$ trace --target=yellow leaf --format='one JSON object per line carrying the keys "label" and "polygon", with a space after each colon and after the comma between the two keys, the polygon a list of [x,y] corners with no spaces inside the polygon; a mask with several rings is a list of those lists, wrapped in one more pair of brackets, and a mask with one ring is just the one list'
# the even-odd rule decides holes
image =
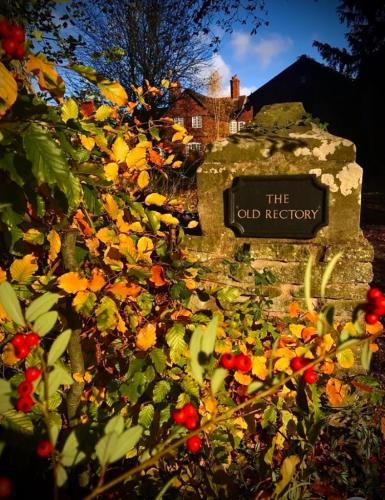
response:
{"label": "yellow leaf", "polygon": [[92,374],[88,371],[86,371],[83,378],[86,383],[90,383],[91,382],[93,377],[92,378]]}
{"label": "yellow leaf", "polygon": [[119,170],[118,164],[116,162],[112,162],[105,165],[103,166],[106,179],[113,182],[117,179]]}
{"label": "yellow leaf", "polygon": [[90,253],[96,256],[98,256],[99,255],[98,248],[100,244],[99,240],[95,237],[84,240],[86,241],[85,242],[85,243]]}
{"label": "yellow leaf", "polygon": [[80,140],[83,146],[86,150],[90,151],[94,148],[95,144],[95,142],[94,138],[81,134],[80,136]]}
{"label": "yellow leaf", "polygon": [[128,229],[134,232],[143,233],[144,231],[144,229],[140,222],[135,222],[131,224],[129,224]]}
{"label": "yellow leaf", "polygon": [[154,205],[161,206],[165,203],[166,199],[166,197],[160,194],[156,193],[150,193],[145,199],[145,204],[148,205]]}
{"label": "yellow leaf", "polygon": [[303,329],[304,329],[304,325],[298,324],[290,324],[289,327],[290,332],[296,337],[299,338],[301,338],[301,334]]}
{"label": "yellow leaf", "polygon": [[14,103],[16,99],[17,95],[17,84],[13,76],[4,65],[0,61],[0,119]]}
{"label": "yellow leaf", "polygon": [[137,245],[137,249],[140,254],[151,253],[154,247],[153,243],[151,239],[147,237],[142,237],[138,240]]}
{"label": "yellow leaf", "polygon": [[114,230],[107,227],[104,227],[99,230],[96,234],[97,238],[101,241],[106,244],[112,244],[117,242],[118,240],[117,236]]}
{"label": "yellow leaf", "polygon": [[129,150],[129,148],[127,144],[123,138],[121,137],[117,137],[112,146],[112,158],[115,162],[120,163],[121,163],[126,161],[126,157]]}
{"label": "yellow leaf", "polygon": [[290,364],[290,359],[285,357],[286,358],[281,358],[275,362],[274,369],[277,371],[285,371],[289,368]]}
{"label": "yellow leaf", "polygon": [[13,345],[10,343],[8,343],[4,346],[3,351],[1,357],[4,364],[7,365],[12,366],[18,363],[19,359],[15,354],[15,350]]}
{"label": "yellow leaf", "polygon": [[44,234],[38,230],[34,228],[30,228],[27,232],[23,234],[23,240],[35,245],[42,245],[44,242]]}
{"label": "yellow leaf", "polygon": [[188,229],[192,229],[198,226],[198,221],[190,221],[187,226]]}
{"label": "yellow leaf", "polygon": [[178,132],[183,133],[183,134],[186,133],[186,129],[181,125],[177,123],[174,123],[172,126],[172,128]]}
{"label": "yellow leaf", "polygon": [[41,90],[48,90],[57,100],[61,99],[65,91],[65,87],[63,79],[58,75],[54,68],[54,65],[48,61],[46,57],[42,54],[36,56],[31,54],[26,63],[26,71],[31,72],[37,76],[39,86]]}
{"label": "yellow leaf", "polygon": [[96,302],[96,295],[92,292],[82,290],[76,293],[75,297],[73,299],[72,304],[76,312],[86,314],[84,315],[89,315],[92,311]]}
{"label": "yellow leaf", "polygon": [[127,166],[131,169],[135,169],[140,170],[144,168],[147,168],[146,153],[145,143],[140,143],[133,149],[128,152],[125,159]]}
{"label": "yellow leaf", "polygon": [[4,283],[2,282],[6,281],[7,277],[6,273],[0,266],[0,283]]}
{"label": "yellow leaf", "polygon": [[175,142],[183,139],[184,135],[184,133],[182,132],[177,132],[173,134],[172,138],[172,142]]}
{"label": "yellow leaf", "polygon": [[105,264],[109,266],[112,270],[116,271],[120,271],[123,269],[124,265],[121,259],[120,251],[114,246],[110,247],[109,247],[105,250],[103,260]]}
{"label": "yellow leaf", "polygon": [[61,242],[59,234],[53,229],[47,234],[47,239],[50,244],[49,252],[48,257],[49,261],[52,262],[56,259],[61,249]]}
{"label": "yellow leaf", "polygon": [[333,378],[329,378],[325,388],[325,391],[329,401],[333,405],[340,405],[345,398],[348,392],[349,387],[341,382],[339,379]]}
{"label": "yellow leaf", "polygon": [[92,277],[89,279],[88,284],[88,288],[94,292],[96,292],[102,289],[106,283],[106,282],[103,271],[102,270],[95,267],[95,268],[92,269]]}
{"label": "yellow leaf", "polygon": [[107,80],[103,82],[98,83],[98,86],[103,96],[119,106],[123,106],[127,104],[128,98],[127,94],[125,90],[120,83],[115,81],[111,82]]}
{"label": "yellow leaf", "polygon": [[143,189],[148,186],[150,179],[150,177],[147,171],[142,171],[138,177],[137,182],[138,186],[142,189]]}
{"label": "yellow leaf", "polygon": [[119,232],[126,233],[130,230],[130,224],[125,221],[123,217],[124,217],[124,215],[123,210],[120,210],[117,216],[116,221],[116,225],[119,231]]}
{"label": "yellow leaf", "polygon": [[73,119],[77,119],[79,111],[78,106],[76,102],[73,98],[70,98],[66,100],[61,109],[61,116],[63,123],[67,123],[68,120]]}
{"label": "yellow leaf", "polygon": [[339,352],[338,352],[336,356],[340,366],[347,369],[352,367],[354,364],[354,356],[352,350],[349,348],[345,348],[345,349]]}
{"label": "yellow leaf", "polygon": [[13,280],[21,283],[25,282],[37,271],[38,267],[36,263],[36,258],[33,254],[29,254],[20,259],[15,259],[10,268],[10,273]]}
{"label": "yellow leaf", "polygon": [[182,141],[183,144],[186,144],[190,142],[193,138],[193,136],[192,135],[188,135],[184,137]]}
{"label": "yellow leaf", "polygon": [[103,121],[107,119],[111,114],[113,111],[113,110],[110,106],[106,105],[101,105],[97,110],[95,114],[95,119],[98,121]]}
{"label": "yellow leaf", "polygon": [[124,301],[127,297],[137,297],[141,291],[141,287],[135,284],[130,284],[126,281],[119,281],[121,282],[116,282],[111,285],[107,288],[107,291],[112,294],[117,298]]}
{"label": "yellow leaf", "polygon": [[170,81],[166,79],[162,79],[161,81],[161,85],[165,88],[169,88],[170,84]]}
{"label": "yellow leaf", "polygon": [[265,380],[268,375],[268,370],[266,366],[267,359],[263,356],[253,356],[252,359],[252,373],[262,380]]}
{"label": "yellow leaf", "polygon": [[137,256],[137,250],[135,244],[135,243],[131,237],[125,234],[120,234],[119,237],[119,252],[126,257],[127,260],[131,261],[135,261]]}
{"label": "yellow leaf", "polygon": [[103,196],[104,206],[104,207],[111,219],[116,220],[120,212],[120,209],[116,201],[112,195],[110,194],[106,194]]}
{"label": "yellow leaf", "polygon": [[82,383],[84,380],[82,373],[78,372],[76,372],[72,374],[73,379],[77,382],[80,383]]}
{"label": "yellow leaf", "polygon": [[82,278],[77,272],[69,272],[64,274],[58,278],[57,283],[58,287],[68,293],[77,293],[75,292],[86,290],[88,285],[88,281],[86,278]]}
{"label": "yellow leaf", "polygon": [[175,217],[174,217],[170,214],[162,214],[160,217],[161,222],[162,222],[167,225],[177,225],[179,224],[179,220]]}
{"label": "yellow leaf", "polygon": [[242,371],[237,370],[234,374],[234,378],[239,384],[248,386],[251,383],[252,379],[250,376],[250,375],[240,372]]}
{"label": "yellow leaf", "polygon": [[323,346],[326,352],[330,351],[330,350],[334,344],[334,340],[331,334],[327,334],[322,337]]}
{"label": "yellow leaf", "polygon": [[181,167],[183,162],[181,161],[175,161],[174,163],[173,161],[172,168],[179,168]]}
{"label": "yellow leaf", "polygon": [[292,455],[285,458],[282,464],[281,473],[282,479],[277,483],[274,494],[274,498],[278,498],[279,494],[283,491],[293,478],[295,474],[297,465],[300,463],[300,458],[296,455]]}
{"label": "yellow leaf", "polygon": [[175,156],[176,155],[172,154],[165,160],[164,164],[166,165],[170,165],[173,161],[175,157]]}
{"label": "yellow leaf", "polygon": [[156,327],[153,323],[148,323],[140,329],[137,335],[136,340],[136,347],[141,350],[146,351],[155,345],[156,341]]}

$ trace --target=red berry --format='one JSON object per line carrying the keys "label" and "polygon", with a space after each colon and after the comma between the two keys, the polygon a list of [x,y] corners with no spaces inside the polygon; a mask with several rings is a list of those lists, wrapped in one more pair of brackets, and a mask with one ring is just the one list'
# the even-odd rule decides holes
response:
{"label": "red berry", "polygon": [[25,55],[25,47],[23,45],[19,45],[16,50],[14,56],[17,59],[22,59]]}
{"label": "red berry", "polygon": [[33,391],[33,387],[32,383],[28,381],[23,381],[25,382],[20,383],[17,388],[17,391],[20,396],[29,396]]}
{"label": "red berry", "polygon": [[4,37],[9,37],[11,32],[12,26],[7,20],[4,19],[0,21],[0,36],[6,38]]}
{"label": "red berry", "polygon": [[16,26],[11,27],[9,37],[16,41],[17,42],[21,43],[24,42],[25,38],[25,34],[24,29],[20,26],[14,25]]}
{"label": "red berry", "polygon": [[233,354],[229,353],[223,353],[220,359],[220,363],[222,367],[227,369],[231,369],[235,367],[235,357]]}
{"label": "red berry", "polygon": [[370,301],[375,301],[378,299],[382,297],[382,295],[381,291],[377,288],[370,288],[367,294],[367,299]]}
{"label": "red berry", "polygon": [[190,417],[196,417],[197,415],[197,411],[195,407],[190,403],[187,403],[183,408],[184,413],[186,417],[186,419]]}
{"label": "red berry", "polygon": [[197,417],[188,417],[185,422],[185,426],[188,430],[192,430],[196,429],[198,425],[198,421]]}
{"label": "red berry", "polygon": [[306,364],[304,358],[299,356],[295,356],[297,357],[292,358],[290,362],[290,367],[291,367],[293,371],[297,371],[304,367]]}
{"label": "red berry", "polygon": [[19,44],[14,40],[10,38],[3,39],[2,46],[4,50],[9,56],[13,56],[15,53]]}
{"label": "red berry", "polygon": [[3,476],[1,477],[0,478],[0,499],[5,499],[11,495],[12,493],[12,483],[10,479],[7,477]]}
{"label": "red berry", "polygon": [[53,450],[52,443],[48,440],[43,440],[38,443],[37,449],[36,447],[36,452],[39,457],[47,457],[51,455]]}
{"label": "red berry", "polygon": [[197,453],[200,449],[202,445],[202,441],[197,435],[190,437],[186,442],[187,448],[193,453]]}
{"label": "red berry", "polygon": [[23,334],[17,334],[10,340],[11,344],[15,347],[19,347],[26,344],[26,336]]}
{"label": "red berry", "polygon": [[30,347],[34,347],[39,344],[40,340],[40,336],[37,334],[32,332],[32,333],[27,334],[25,341],[28,346]]}
{"label": "red berry", "polygon": [[252,361],[250,357],[246,355],[242,354],[238,354],[235,358],[235,365],[238,370],[243,372],[247,372],[251,370],[252,366]]}
{"label": "red berry", "polygon": [[380,316],[384,315],[385,313],[385,297],[381,297],[375,301],[373,311],[370,311],[377,315]]}
{"label": "red berry", "polygon": [[26,369],[25,373],[25,377],[27,381],[32,382],[38,379],[41,375],[41,371],[39,368],[35,367],[30,367]]}
{"label": "red berry", "polygon": [[366,314],[365,315],[365,319],[366,323],[370,324],[371,325],[377,323],[378,319],[378,316],[376,314],[372,313],[368,313]]}
{"label": "red berry", "polygon": [[17,410],[22,412],[27,413],[32,409],[34,403],[31,397],[29,396],[22,396],[17,400],[16,405]]}
{"label": "red berry", "polygon": [[180,424],[181,424],[185,423],[186,419],[186,415],[183,408],[179,410],[177,409],[172,411],[172,417],[175,423]]}
{"label": "red berry", "polygon": [[25,345],[21,345],[21,346],[16,347],[15,352],[16,356],[20,359],[23,359],[27,357],[30,351],[30,350],[29,346]]}
{"label": "red berry", "polygon": [[306,384],[311,384],[315,383],[317,379],[317,375],[315,371],[311,368],[304,371],[303,378]]}

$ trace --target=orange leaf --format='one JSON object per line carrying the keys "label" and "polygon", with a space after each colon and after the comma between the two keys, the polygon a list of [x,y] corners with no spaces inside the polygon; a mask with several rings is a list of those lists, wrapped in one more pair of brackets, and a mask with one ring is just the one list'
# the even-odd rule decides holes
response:
{"label": "orange leaf", "polygon": [[334,378],[330,378],[327,383],[325,388],[326,394],[331,405],[338,405],[342,403],[346,396],[348,392],[348,386],[344,384],[338,379]]}
{"label": "orange leaf", "polygon": [[74,214],[73,218],[73,222],[76,227],[80,230],[82,234],[86,236],[90,236],[93,234],[93,230],[86,220],[84,214],[79,208],[75,214]]}
{"label": "orange leaf", "polygon": [[300,312],[300,307],[298,303],[296,302],[292,302],[288,307],[288,312],[290,317],[294,318],[298,316]]}
{"label": "orange leaf", "polygon": [[141,287],[135,284],[130,284],[126,281],[119,281],[121,282],[116,282],[108,287],[107,291],[112,294],[119,299],[124,300],[128,297],[137,297],[141,291]]}
{"label": "orange leaf", "polygon": [[353,386],[364,392],[371,393],[373,392],[373,388],[361,382],[354,380],[350,382]]}
{"label": "orange leaf", "polygon": [[383,439],[385,440],[385,417],[381,417],[381,430]]}
{"label": "orange leaf", "polygon": [[193,313],[189,310],[185,309],[181,309],[181,310],[174,311],[170,316],[170,317],[172,320],[176,320],[179,318],[187,318],[191,316],[192,314]]}
{"label": "orange leaf", "polygon": [[307,311],[304,316],[306,320],[312,323],[316,323],[318,318],[317,319],[317,314],[313,312]]}
{"label": "orange leaf", "polygon": [[251,383],[252,379],[250,376],[250,375],[245,374],[238,370],[234,373],[234,378],[239,384],[244,385],[248,385]]}
{"label": "orange leaf", "polygon": [[326,374],[332,374],[334,371],[334,362],[329,358],[325,358],[325,360],[320,364],[319,369],[320,372]]}
{"label": "orange leaf", "polygon": [[159,167],[160,166],[163,164],[163,160],[161,156],[157,151],[152,149],[149,153],[149,161],[153,163],[154,165]]}
{"label": "orange leaf", "polygon": [[87,117],[96,112],[96,107],[93,101],[87,101],[83,103],[80,108],[80,111],[84,117]]}
{"label": "orange leaf", "polygon": [[317,329],[315,327],[309,326],[311,327],[306,327],[302,330],[301,334],[304,341],[305,342],[307,342],[311,340],[318,335]]}
{"label": "orange leaf", "polygon": [[103,271],[97,268],[93,268],[92,271],[92,276],[88,281],[88,288],[94,292],[101,290],[106,283],[106,280],[105,280]]}
{"label": "orange leaf", "polygon": [[295,346],[296,344],[296,340],[291,336],[282,335],[279,339],[279,347]]}
{"label": "orange leaf", "polygon": [[68,293],[77,293],[75,292],[86,290],[88,285],[88,281],[86,278],[82,278],[77,272],[68,272],[59,277],[57,281],[58,287],[62,289]]}
{"label": "orange leaf", "polygon": [[374,343],[370,343],[369,345],[369,349],[373,352],[377,352],[379,349],[378,345]]}
{"label": "orange leaf", "polygon": [[156,327],[153,323],[148,323],[140,329],[137,335],[136,340],[136,347],[141,350],[146,351],[150,349],[151,347],[155,345],[156,341]]}
{"label": "orange leaf", "polygon": [[382,323],[378,321],[378,322],[372,325],[366,324],[366,329],[367,333],[374,334],[376,334],[382,331],[383,329]]}
{"label": "orange leaf", "polygon": [[162,266],[158,265],[154,265],[151,269],[151,277],[148,279],[152,282],[158,287],[165,285],[168,281],[164,279],[164,271]]}

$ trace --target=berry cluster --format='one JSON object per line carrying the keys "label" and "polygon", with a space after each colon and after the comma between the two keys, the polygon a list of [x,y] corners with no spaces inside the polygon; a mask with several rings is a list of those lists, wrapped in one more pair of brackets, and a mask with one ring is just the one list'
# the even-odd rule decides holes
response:
{"label": "berry cluster", "polygon": [[250,371],[252,367],[252,361],[250,357],[246,355],[241,353],[236,355],[229,353],[223,353],[220,359],[220,363],[223,368],[230,369],[236,369],[240,371],[245,373]]}
{"label": "berry cluster", "polygon": [[[173,410],[172,415],[174,422],[180,425],[184,425],[188,430],[192,430],[196,429],[199,425],[199,417],[198,413],[196,409],[191,403],[187,403],[181,409],[177,409]],[[191,436],[186,442],[188,449],[193,453],[198,452],[202,444],[202,440],[197,436]]]}
{"label": "berry cluster", "polygon": [[[303,368],[309,364],[310,360],[300,356],[295,356],[297,357],[292,358],[290,362],[290,366],[294,372],[299,370]],[[317,378],[317,375],[314,369],[314,367],[310,367],[304,371],[303,374],[303,378],[304,382],[308,384],[312,384],[316,382]]]}
{"label": "berry cluster", "polygon": [[368,292],[367,296],[368,302],[365,306],[365,312],[366,310],[365,319],[366,323],[370,324],[374,324],[378,322],[380,317],[385,314],[385,297],[378,288],[371,288]]}
{"label": "berry cluster", "polygon": [[14,336],[10,342],[15,348],[15,354],[19,359],[23,359],[27,357],[31,349],[35,347],[40,343],[40,337],[37,333],[32,332],[27,334],[23,334],[19,333]]}
{"label": "berry cluster", "polygon": [[20,396],[16,403],[17,410],[26,413],[30,411],[34,403],[31,396],[33,392],[33,386],[32,382],[38,379],[41,374],[41,370],[35,367],[28,367],[25,372],[25,380],[18,385],[17,391]]}
{"label": "berry cluster", "polygon": [[18,59],[22,59],[25,54],[24,40],[25,42],[25,33],[24,28],[20,26],[11,24],[9,21],[4,18],[0,20],[0,36],[2,39],[2,47],[6,54],[13,58]]}

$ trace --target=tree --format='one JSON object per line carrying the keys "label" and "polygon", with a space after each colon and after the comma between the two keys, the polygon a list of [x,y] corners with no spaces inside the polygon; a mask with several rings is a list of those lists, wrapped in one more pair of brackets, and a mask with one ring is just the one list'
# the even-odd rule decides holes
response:
{"label": "tree", "polygon": [[202,83],[199,76],[221,40],[213,26],[229,32],[236,22],[251,22],[253,34],[264,21],[259,14],[265,13],[263,0],[237,0],[228,5],[227,1],[219,0],[179,1],[167,0],[91,0],[83,1],[73,0],[69,6],[70,16],[87,43],[78,50],[78,58],[87,64],[91,63],[98,71],[121,82],[129,92],[131,85],[141,86],[146,79],[153,85],[158,86],[163,78],[167,78],[180,81],[183,86],[196,86]]}

